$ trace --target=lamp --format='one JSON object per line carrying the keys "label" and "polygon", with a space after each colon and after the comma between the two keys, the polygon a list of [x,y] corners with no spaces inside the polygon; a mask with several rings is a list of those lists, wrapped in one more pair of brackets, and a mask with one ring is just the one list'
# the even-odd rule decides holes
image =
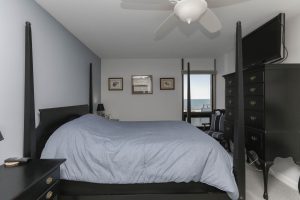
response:
{"label": "lamp", "polygon": [[105,109],[103,104],[98,104],[97,108],[97,112],[100,116],[104,116],[104,113]]}
{"label": "lamp", "polygon": [[179,1],[176,5],[174,9],[175,14],[178,16],[181,21],[186,22],[189,24],[196,21],[204,14],[207,9],[208,6],[206,1],[204,0],[187,0],[185,1]]}
{"label": "lamp", "polygon": [[2,135],[0,130],[0,141],[4,140],[3,136]]}

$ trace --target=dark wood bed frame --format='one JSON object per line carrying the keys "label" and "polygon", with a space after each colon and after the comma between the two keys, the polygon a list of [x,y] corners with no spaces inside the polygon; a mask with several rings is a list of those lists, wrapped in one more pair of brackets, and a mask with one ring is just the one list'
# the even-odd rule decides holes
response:
{"label": "dark wood bed frame", "polygon": [[[73,181],[62,180],[59,199],[68,200],[148,200],[198,200],[202,199],[213,200],[218,200],[229,199],[226,193],[214,187],[201,183],[169,183],[147,184],[101,184]],[[93,104],[92,97],[92,63],[90,66],[90,88],[89,101],[90,105],[79,105],[67,107],[44,109],[40,109],[40,121],[39,126],[35,129],[35,114],[34,93],[32,51],[31,24],[26,21],[25,42],[25,95],[24,130],[24,156],[39,159],[42,151],[48,139],[55,130],[66,122],[93,111],[92,104]],[[238,91],[237,102],[239,102],[236,112],[236,117],[234,141],[234,172],[240,195],[239,199],[245,199],[245,172],[244,141],[243,100],[242,50],[242,46],[241,23],[238,21],[236,33],[236,67],[237,75],[236,80],[239,84],[237,89]],[[188,118],[187,121],[191,122],[191,107],[189,102],[187,114]],[[188,81],[190,76],[190,66],[188,63]],[[190,103],[190,90],[188,90],[189,101]],[[190,80],[187,85],[190,86]]]}

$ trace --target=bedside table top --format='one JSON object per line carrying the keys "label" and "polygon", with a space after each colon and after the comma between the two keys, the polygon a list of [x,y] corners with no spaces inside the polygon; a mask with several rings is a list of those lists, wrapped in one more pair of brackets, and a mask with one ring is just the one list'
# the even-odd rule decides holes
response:
{"label": "bedside table top", "polygon": [[4,167],[4,165],[0,166],[0,193],[1,199],[12,199],[37,183],[46,176],[53,171],[59,167],[66,160],[62,159],[36,160],[34,159],[25,164],[16,167],[8,168]]}

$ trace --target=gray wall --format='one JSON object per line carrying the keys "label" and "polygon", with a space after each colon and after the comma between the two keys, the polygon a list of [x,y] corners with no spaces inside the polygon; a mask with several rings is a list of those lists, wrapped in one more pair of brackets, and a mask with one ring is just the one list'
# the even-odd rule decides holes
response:
{"label": "gray wall", "polygon": [[[181,72],[181,59],[156,58],[158,59],[103,59],[101,70],[102,80],[101,88],[102,96],[102,101],[106,109],[106,113],[111,115],[111,117],[123,120],[136,121],[168,120],[181,120],[182,91]],[[153,75],[153,94],[147,95],[133,95],[131,88],[131,75]],[[191,70],[213,70],[214,64],[213,59],[209,58],[188,58],[184,60],[191,63]],[[108,91],[108,79],[113,77],[123,77],[124,83],[124,91]],[[166,91],[160,90],[160,78],[164,77],[175,77],[175,90]]]}
{"label": "gray wall", "polygon": [[289,56],[285,63],[300,63],[300,21],[300,15],[297,16],[297,17],[287,20],[286,25],[286,46],[289,52]]}
{"label": "gray wall", "polygon": [[[90,62],[94,62],[94,103],[100,102],[100,59],[96,56],[32,0],[0,0],[0,22],[1,26],[0,37],[0,92],[1,96],[0,101],[0,129],[6,139],[0,143],[0,165],[5,158],[13,156],[22,156],[23,150],[23,138],[24,82],[24,50],[25,46],[24,41],[25,22],[29,20],[32,24],[33,40],[35,95],[36,105],[36,109],[63,106],[67,106],[88,103],[89,67]],[[36,117],[38,120],[38,111]]]}
{"label": "gray wall", "polygon": [[222,76],[231,73],[233,73],[235,70],[235,50],[231,50],[231,51],[217,58],[217,71],[216,96],[216,107],[220,109],[225,109],[225,80]]}

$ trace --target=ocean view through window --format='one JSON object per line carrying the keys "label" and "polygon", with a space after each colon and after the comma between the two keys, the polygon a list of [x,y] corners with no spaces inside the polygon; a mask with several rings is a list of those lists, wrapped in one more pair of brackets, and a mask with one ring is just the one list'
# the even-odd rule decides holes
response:
{"label": "ocean view through window", "polygon": [[[211,79],[211,75],[209,74],[192,74],[190,75],[191,95],[191,108],[192,112],[211,112],[212,110],[212,100]],[[184,75],[184,112],[188,111],[187,110],[187,75]]]}
{"label": "ocean view through window", "polygon": [[[212,111],[212,74],[191,74],[190,76],[191,104],[191,111],[192,113],[191,124],[197,127],[203,127],[204,122],[205,123],[209,123],[210,121],[210,113],[207,113]],[[184,108],[184,112],[187,112],[187,75],[184,75]]]}

